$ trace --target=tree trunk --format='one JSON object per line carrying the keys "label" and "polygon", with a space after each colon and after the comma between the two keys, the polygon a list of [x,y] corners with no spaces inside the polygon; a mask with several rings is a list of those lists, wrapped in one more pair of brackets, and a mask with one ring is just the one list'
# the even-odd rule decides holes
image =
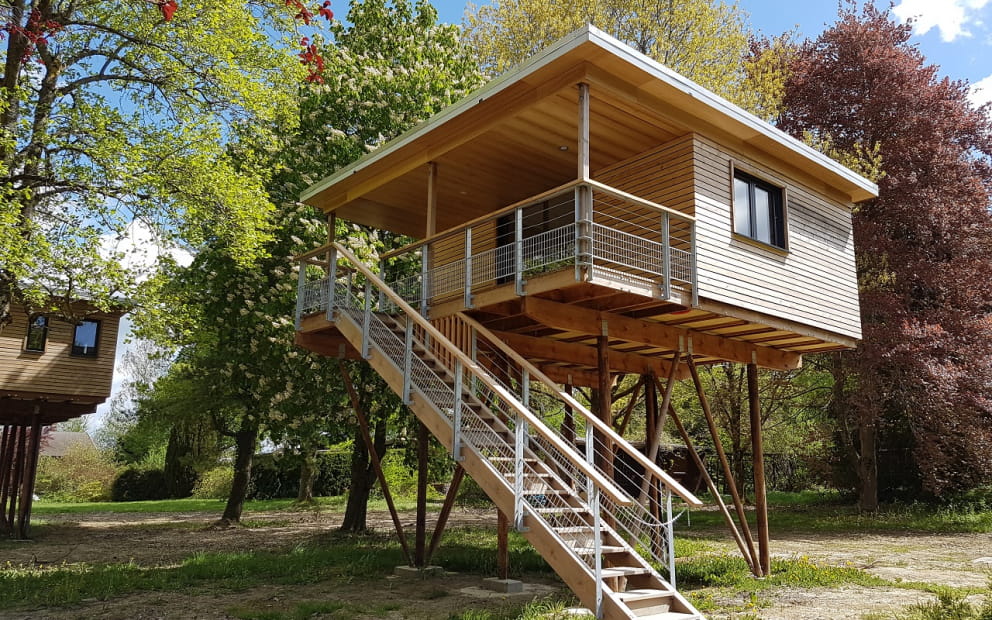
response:
{"label": "tree trunk", "polygon": [[315,448],[308,446],[302,447],[303,458],[300,473],[298,496],[296,502],[299,504],[311,504],[314,502],[313,493],[313,488],[317,473]]}
{"label": "tree trunk", "polygon": [[235,433],[236,453],[234,468],[234,476],[230,495],[222,517],[217,524],[223,526],[239,523],[242,514],[244,502],[247,495],[250,481],[252,463],[257,441],[257,427],[253,425],[247,428],[243,428]]}
{"label": "tree trunk", "polygon": [[858,470],[860,485],[860,510],[870,512],[878,511],[878,476],[877,453],[877,429],[875,424],[863,422],[859,428],[860,457]]}
{"label": "tree trunk", "polygon": [[196,439],[183,422],[177,422],[171,430],[166,450],[164,470],[166,493],[169,498],[183,498],[191,496],[196,480],[196,470],[190,466],[189,460],[194,451],[194,443]]}
{"label": "tree trunk", "polygon": [[[344,518],[340,530],[350,532],[363,532],[367,530],[367,506],[371,491],[376,481],[376,475],[361,433],[360,429],[356,429],[351,467],[351,483]],[[375,422],[373,442],[377,454],[381,459],[385,452],[386,428],[385,420]]]}

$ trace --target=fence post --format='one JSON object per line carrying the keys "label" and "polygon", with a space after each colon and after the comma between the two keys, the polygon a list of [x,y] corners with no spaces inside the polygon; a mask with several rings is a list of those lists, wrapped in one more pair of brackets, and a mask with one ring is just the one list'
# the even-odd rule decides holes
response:
{"label": "fence post", "polygon": [[473,297],[472,293],[473,281],[472,248],[472,230],[470,227],[465,229],[465,258],[464,262],[465,276],[463,305],[467,308],[473,308]]}

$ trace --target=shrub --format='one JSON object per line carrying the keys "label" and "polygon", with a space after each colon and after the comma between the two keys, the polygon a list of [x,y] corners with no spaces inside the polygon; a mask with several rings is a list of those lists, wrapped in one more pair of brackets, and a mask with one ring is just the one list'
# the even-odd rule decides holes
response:
{"label": "shrub", "polygon": [[160,469],[145,469],[137,467],[129,467],[120,473],[114,481],[111,491],[111,499],[115,502],[153,500],[167,499],[166,482],[164,472]]}
{"label": "shrub", "polygon": [[234,474],[232,466],[228,464],[216,467],[207,471],[202,474],[193,491],[193,497],[197,499],[226,499],[230,494]]}
{"label": "shrub", "polygon": [[103,452],[96,447],[76,444],[69,447],[63,457],[43,457],[39,459],[36,481],[36,493],[47,500],[58,502],[89,502],[110,500],[112,485],[117,476],[118,466]]}
{"label": "shrub", "polygon": [[[295,498],[298,494],[301,465],[300,457],[267,454],[256,456],[253,462],[249,499]],[[350,481],[350,450],[334,450],[317,454],[315,465],[317,470],[313,486],[313,495],[318,496],[341,495],[346,491]]]}

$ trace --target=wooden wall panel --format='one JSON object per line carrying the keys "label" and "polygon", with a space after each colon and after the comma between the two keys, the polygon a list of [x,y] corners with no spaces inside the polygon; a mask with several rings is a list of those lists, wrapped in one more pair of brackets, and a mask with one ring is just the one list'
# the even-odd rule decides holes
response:
{"label": "wooden wall panel", "polygon": [[[827,198],[763,166],[755,164],[698,135],[694,140],[699,288],[699,296],[856,338],[861,335],[850,206]],[[788,254],[783,254],[732,237],[731,217],[731,165],[736,165],[771,182],[786,187]]]}
{"label": "wooden wall panel", "polygon": [[90,317],[100,322],[98,353],[96,358],[70,356],[73,333],[73,325],[50,317],[46,350],[41,353],[23,351],[28,318],[19,306],[13,309],[13,322],[0,332],[0,390],[47,393],[68,396],[108,398],[111,389],[120,316],[99,314]]}
{"label": "wooden wall panel", "polygon": [[598,171],[592,175],[593,179],[669,208],[684,212],[690,215],[694,215],[693,156],[693,145],[692,136],[688,135],[673,140],[633,157]]}

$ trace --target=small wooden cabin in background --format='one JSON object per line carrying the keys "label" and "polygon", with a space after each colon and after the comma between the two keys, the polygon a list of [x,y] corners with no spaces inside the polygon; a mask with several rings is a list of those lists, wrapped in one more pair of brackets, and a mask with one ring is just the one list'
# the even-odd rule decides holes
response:
{"label": "small wooden cabin in background", "polygon": [[77,325],[44,313],[28,314],[22,306],[12,308],[13,322],[0,331],[0,452],[0,532],[23,538],[28,537],[32,497],[42,428],[92,412],[110,396],[120,318],[124,311],[98,312],[83,300],[72,304],[72,315],[85,316]]}
{"label": "small wooden cabin in background", "polygon": [[[674,381],[692,377],[705,410],[707,406],[695,367],[725,360],[749,365],[752,411],[757,412],[757,368],[797,369],[803,354],[853,348],[861,336],[851,217],[852,205],[877,195],[875,184],[593,27],[580,29],[440,114],[310,188],[301,198],[329,215],[331,243],[301,257],[297,343],[325,355],[363,354],[376,369],[575,591],[600,618],[701,618],[676,590],[670,543],[672,494],[693,505],[699,500],[654,463],[663,426],[673,421],[688,441],[669,399]],[[381,257],[378,265],[363,265],[333,233],[336,218],[410,235],[418,241]],[[614,410],[609,389],[621,375],[639,375],[646,414],[639,450],[624,435],[631,411]],[[756,479],[759,496],[759,549],[744,524],[734,537],[756,575],[770,571],[762,483]],[[579,386],[594,387],[588,408],[570,395]],[[761,471],[760,423],[755,436],[756,473]],[[734,492],[735,508],[743,521],[742,499]]]}

